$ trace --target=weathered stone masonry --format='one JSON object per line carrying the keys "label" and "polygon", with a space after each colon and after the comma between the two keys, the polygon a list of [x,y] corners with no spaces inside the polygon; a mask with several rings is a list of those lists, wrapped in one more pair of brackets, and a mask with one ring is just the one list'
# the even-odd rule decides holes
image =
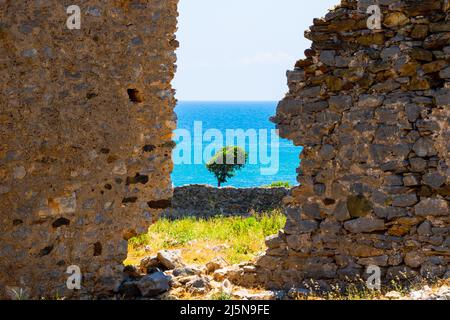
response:
{"label": "weathered stone masonry", "polygon": [[285,228],[278,236],[269,238],[267,255],[260,259],[253,279],[270,287],[286,287],[298,285],[311,278],[327,280],[363,277],[368,264],[382,267],[382,279],[386,281],[405,272],[410,277],[418,276],[437,277],[449,276],[450,246],[450,155],[450,23],[449,8],[444,1],[378,0],[383,14],[383,30],[369,31],[366,23],[368,16],[364,10],[371,1],[351,1],[345,0],[322,19],[317,19],[305,36],[313,41],[312,48],[305,51],[306,58],[296,63],[295,70],[288,72],[289,92],[279,106],[273,121],[277,123],[281,136],[293,140],[295,144],[305,146],[299,174],[300,187],[294,189],[285,210],[289,220]]}
{"label": "weathered stone masonry", "polygon": [[171,207],[166,209],[161,216],[171,219],[183,217],[194,217],[207,218],[215,216],[247,216],[255,214],[262,214],[275,209],[281,209],[283,198],[290,194],[290,189],[284,188],[234,188],[230,187],[224,188],[216,188],[206,185],[187,185],[189,186],[178,187],[174,189]]}
{"label": "weathered stone masonry", "polygon": [[[32,296],[71,296],[66,289],[67,266],[78,265],[83,273],[82,293],[108,293],[118,285],[122,277],[122,263],[127,253],[127,239],[146,230],[162,209],[168,206],[172,193],[170,177],[171,170],[172,130],[177,126],[173,109],[175,102],[171,86],[175,65],[177,0],[122,0],[20,1],[0,0],[0,279],[0,296],[4,297],[6,286],[26,288]],[[82,10],[81,30],[67,30],[66,25],[66,7],[75,4]]]}
{"label": "weathered stone masonry", "polygon": [[[169,204],[172,194],[170,179],[172,142],[171,137],[176,121],[173,109],[175,102],[170,84],[175,68],[176,0],[136,0],[22,1],[0,0],[0,297],[5,297],[6,286],[26,288],[32,296],[70,296],[72,292],[66,290],[67,266],[80,265],[83,276],[82,293],[109,293],[120,284],[128,237],[143,232]],[[449,274],[450,120],[450,31],[448,1],[379,0],[383,15],[383,31],[370,31],[366,26],[367,16],[355,0],[343,0],[340,6],[318,20],[305,35],[314,42],[305,59],[297,62],[295,70],[288,72],[289,93],[279,106],[275,120],[282,135],[305,147],[299,174],[300,185],[285,199],[288,222],[283,232],[267,240],[268,250],[255,267],[249,266],[235,273],[235,280],[277,287],[297,286],[307,279],[342,280],[364,274],[364,268],[371,264],[382,267],[384,281],[404,271],[410,276],[418,275],[442,277]],[[68,30],[66,8],[74,3],[82,8],[82,30]],[[362,9],[373,2],[360,0]]]}

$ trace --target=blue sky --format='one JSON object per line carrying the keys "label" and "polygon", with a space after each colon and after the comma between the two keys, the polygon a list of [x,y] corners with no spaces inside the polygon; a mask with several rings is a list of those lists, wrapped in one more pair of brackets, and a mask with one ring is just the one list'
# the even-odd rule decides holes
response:
{"label": "blue sky", "polygon": [[180,42],[180,47],[177,52],[178,60],[178,69],[174,83],[178,100],[229,101],[266,100],[281,100],[287,90],[285,71],[292,68],[296,61],[304,56],[303,51],[310,46],[310,42],[303,36],[304,31],[311,25],[314,18],[324,16],[329,9],[341,1],[337,0],[180,0],[179,8],[180,14],[177,38]]}

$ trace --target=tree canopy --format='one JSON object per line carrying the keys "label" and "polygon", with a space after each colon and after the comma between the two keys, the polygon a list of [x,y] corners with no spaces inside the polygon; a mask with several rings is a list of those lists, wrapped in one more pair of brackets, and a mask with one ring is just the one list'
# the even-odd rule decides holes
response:
{"label": "tree canopy", "polygon": [[245,150],[240,147],[236,146],[226,146],[217,152],[212,158],[206,165],[207,169],[215,176],[218,182],[218,188],[223,183],[227,182],[230,178],[234,177],[237,171],[242,169],[247,163],[248,155]]}

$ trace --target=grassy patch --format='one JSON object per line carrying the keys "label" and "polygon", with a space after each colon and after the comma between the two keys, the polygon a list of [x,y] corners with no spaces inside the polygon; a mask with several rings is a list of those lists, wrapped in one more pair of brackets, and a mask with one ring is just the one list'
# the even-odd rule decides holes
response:
{"label": "grassy patch", "polygon": [[210,299],[211,300],[218,300],[222,301],[227,300],[232,300],[232,296],[228,294],[222,292],[218,292],[218,293],[213,294]]}
{"label": "grassy patch", "polygon": [[184,261],[189,264],[205,264],[215,257],[222,256],[229,264],[235,264],[250,260],[266,248],[264,241],[265,237],[276,233],[285,226],[286,218],[279,210],[257,216],[246,217],[215,217],[208,219],[198,219],[191,217],[172,221],[167,219],[161,219],[149,228],[148,233],[129,240],[129,254],[125,264],[138,264],[143,257],[154,254],[158,251],[164,249],[181,249]]}
{"label": "grassy patch", "polygon": [[277,182],[273,182],[269,185],[265,185],[261,187],[263,188],[290,188],[294,187],[288,182],[284,181],[275,181]]}

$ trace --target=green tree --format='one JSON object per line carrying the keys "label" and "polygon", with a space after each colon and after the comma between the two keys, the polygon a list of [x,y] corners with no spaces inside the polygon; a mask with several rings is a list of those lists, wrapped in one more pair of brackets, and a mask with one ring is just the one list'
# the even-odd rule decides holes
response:
{"label": "green tree", "polygon": [[217,179],[219,188],[223,182],[224,184],[230,178],[234,177],[237,171],[241,169],[246,165],[248,158],[248,154],[242,148],[235,146],[226,146],[217,152],[212,158],[206,165],[206,167]]}

